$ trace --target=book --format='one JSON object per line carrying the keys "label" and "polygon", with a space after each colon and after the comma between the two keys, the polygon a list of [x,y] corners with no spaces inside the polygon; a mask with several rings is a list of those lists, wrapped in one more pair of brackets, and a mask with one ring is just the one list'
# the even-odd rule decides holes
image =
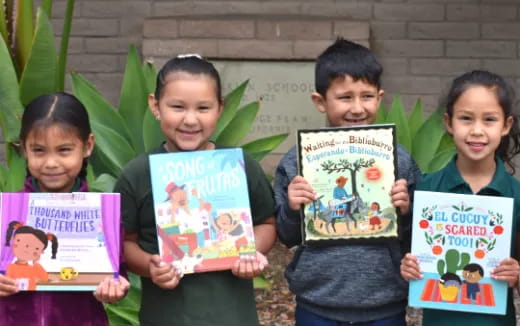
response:
{"label": "book", "polygon": [[9,277],[16,279],[19,289],[31,291],[93,291],[108,276],[118,277],[120,257],[120,195],[115,193],[81,193],[0,193],[0,272]]}
{"label": "book", "polygon": [[160,256],[163,261],[173,264],[186,274],[231,269],[240,255],[251,255],[256,253],[245,166],[242,148],[224,149],[155,154],[149,156],[153,198]]}
{"label": "book", "polygon": [[302,238],[304,243],[324,243],[328,240],[371,240],[398,237],[398,227],[396,210],[392,205],[389,193],[395,180],[396,170],[396,158],[395,125],[391,124],[302,130],[297,131],[298,163],[299,172],[311,185],[317,195],[317,199],[302,208]]}
{"label": "book", "polygon": [[423,279],[410,281],[409,294],[409,305],[416,307],[505,315],[507,303],[508,283],[490,278],[490,271],[502,260],[510,256],[511,245],[513,198],[456,194],[422,191],[415,191],[414,199],[411,253],[418,258],[424,275]]}

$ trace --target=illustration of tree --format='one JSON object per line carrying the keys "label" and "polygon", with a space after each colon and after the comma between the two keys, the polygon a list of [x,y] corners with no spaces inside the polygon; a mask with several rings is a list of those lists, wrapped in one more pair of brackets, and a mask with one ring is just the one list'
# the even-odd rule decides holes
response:
{"label": "illustration of tree", "polygon": [[320,164],[323,170],[329,174],[335,172],[339,173],[348,170],[350,173],[350,179],[352,187],[352,191],[353,195],[359,198],[359,195],[357,189],[356,177],[356,173],[362,168],[367,168],[373,166],[375,163],[375,159],[364,160],[364,158],[360,158],[352,162],[346,159],[341,159],[336,163],[330,160],[329,160]]}

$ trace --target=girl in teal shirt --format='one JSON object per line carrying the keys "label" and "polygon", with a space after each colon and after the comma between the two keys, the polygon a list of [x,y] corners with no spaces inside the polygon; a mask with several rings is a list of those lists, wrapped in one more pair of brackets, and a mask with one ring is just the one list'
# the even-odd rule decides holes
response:
{"label": "girl in teal shirt", "polygon": [[[513,174],[515,169],[512,158],[520,152],[520,133],[517,118],[512,112],[515,103],[513,91],[500,76],[484,71],[474,71],[464,74],[453,81],[447,100],[444,121],[447,131],[452,135],[458,152],[449,164],[440,171],[425,176],[417,188],[418,190],[506,197],[514,198],[512,246],[511,257],[503,260],[492,270],[491,278],[509,283],[510,288],[517,286],[520,270],[518,259],[520,252],[520,238],[517,234],[520,230],[520,182],[507,172],[504,163],[510,167]],[[449,326],[480,325],[490,326],[497,325],[515,325],[515,316],[512,291],[510,290],[506,315],[493,315],[451,311],[438,311],[424,308],[423,325]],[[420,263],[416,257],[408,253],[401,261],[401,275],[406,280],[422,278]]]}

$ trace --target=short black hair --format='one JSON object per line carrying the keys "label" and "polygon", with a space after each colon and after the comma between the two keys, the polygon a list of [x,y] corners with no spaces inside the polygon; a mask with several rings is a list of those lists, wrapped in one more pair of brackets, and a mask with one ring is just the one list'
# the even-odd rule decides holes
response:
{"label": "short black hair", "polygon": [[375,86],[379,89],[381,86],[380,79],[383,69],[381,65],[377,60],[373,52],[364,46],[348,40],[338,37],[335,42],[326,49],[323,53],[318,56],[315,67],[315,85],[316,91],[324,97],[332,81],[341,77],[349,76],[355,81],[361,80]]}
{"label": "short black hair", "polygon": [[474,263],[472,263],[467,265],[462,269],[465,271],[471,272],[472,273],[478,271],[481,277],[485,276],[484,275],[484,271],[482,267],[478,264]]}

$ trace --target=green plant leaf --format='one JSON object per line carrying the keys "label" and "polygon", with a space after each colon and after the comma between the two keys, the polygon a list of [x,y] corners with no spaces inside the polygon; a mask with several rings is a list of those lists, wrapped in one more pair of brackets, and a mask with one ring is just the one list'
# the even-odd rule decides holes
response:
{"label": "green plant leaf", "polygon": [[13,151],[13,153],[10,158],[8,162],[8,166],[9,172],[6,179],[6,185],[4,191],[7,192],[15,192],[20,191],[23,187],[24,182],[26,174],[26,163],[24,158]]}
{"label": "green plant leaf", "polygon": [[442,122],[442,115],[434,111],[422,125],[417,132],[413,140],[413,148],[412,150],[413,156],[422,172],[428,170],[429,165],[435,155],[436,149],[445,132]]}
{"label": "green plant leaf", "polygon": [[142,134],[144,145],[145,151],[149,151],[155,148],[161,144],[165,140],[165,136],[162,132],[159,122],[158,122],[150,111],[151,110],[146,110],[144,116],[142,130]]}
{"label": "green plant leaf", "polygon": [[384,105],[382,101],[377,111],[376,119],[374,123],[377,124],[381,124],[386,123],[388,111],[385,105]]}
{"label": "green plant leaf", "polygon": [[148,94],[155,93],[157,72],[153,63],[149,62],[150,61],[145,61],[142,68],[143,70],[143,74],[145,81],[147,92]]}
{"label": "green plant leaf", "polygon": [[22,73],[28,60],[31,49],[34,28],[33,21],[33,0],[18,0],[16,3],[16,14],[14,39],[15,49],[15,57],[17,61],[20,73]]}
{"label": "green plant leaf", "polygon": [[52,0],[42,0],[42,4],[41,7],[46,14],[49,19],[53,18],[52,17]]}
{"label": "green plant leaf", "polygon": [[412,153],[412,150],[410,134],[408,123],[403,105],[400,96],[396,95],[393,100],[391,108],[387,116],[387,121],[395,124],[396,126],[397,140],[408,152]]}
{"label": "green plant leaf", "polygon": [[416,134],[418,129],[419,129],[423,122],[423,116],[422,103],[420,99],[419,98],[416,102],[416,103],[412,112],[411,113],[408,118],[408,122],[411,140],[412,139],[414,138]]}
{"label": "green plant leaf", "polygon": [[6,44],[3,39],[0,38],[0,126],[2,130],[3,139],[7,142],[12,142],[18,139],[22,114],[24,109],[20,101],[17,75]]}
{"label": "green plant leaf", "polygon": [[73,92],[86,108],[89,114],[90,120],[113,130],[118,136],[124,138],[128,144],[131,144],[131,140],[130,133],[123,119],[108,101],[95,89],[91,83],[87,81],[84,77],[76,73],[72,73],[71,76]]}
{"label": "green plant leaf", "polygon": [[[94,174],[92,175],[99,175],[105,173],[111,174],[113,176],[118,176],[120,171],[119,167],[108,158],[106,154],[105,154],[99,149],[95,147],[94,150],[89,159],[89,167],[92,167]],[[87,173],[87,178],[89,175]],[[92,179],[92,183],[93,181],[95,179]]]}
{"label": "green plant leaf", "polygon": [[223,111],[220,117],[215,130],[212,137],[213,140],[219,138],[220,134],[228,125],[235,115],[238,109],[249,81],[247,80],[230,92],[225,98]]}
{"label": "green plant leaf", "polygon": [[[126,164],[126,163],[136,156],[136,153],[129,143],[114,129],[99,123],[96,121],[92,121],[92,129],[95,136],[97,149],[101,150],[105,154],[107,159],[110,160],[120,171]],[[119,175],[119,172],[114,175]]]}
{"label": "green plant leaf", "polygon": [[258,276],[254,278],[253,279],[253,285],[255,289],[270,289],[272,285],[271,282],[264,277],[262,276]]}
{"label": "green plant leaf", "polygon": [[140,60],[134,45],[131,44],[127,57],[126,65],[123,78],[119,102],[119,107],[118,112],[126,123],[129,130],[133,146],[139,154],[144,151],[142,132],[143,119],[147,106],[147,90]]}
{"label": "green plant leaf", "polygon": [[63,27],[61,37],[60,50],[58,58],[57,73],[57,86],[58,90],[63,91],[64,89],[66,69],[68,50],[68,46],[70,37],[71,27],[75,2],[74,0],[67,0],[67,4],[63,23]]}
{"label": "green plant leaf", "polygon": [[280,134],[258,139],[243,145],[241,147],[252,155],[254,159],[258,161],[260,160],[286,140],[289,134],[285,133],[286,134]]}
{"label": "green plant leaf", "polygon": [[4,7],[3,1],[0,1],[0,37],[2,37],[5,43],[6,42],[7,44],[8,36],[7,27],[5,5]]}
{"label": "green plant leaf", "polygon": [[216,142],[221,145],[226,146],[237,146],[249,132],[256,118],[256,116],[259,110],[259,102],[251,102],[236,112],[235,116],[233,118],[226,127],[222,131],[218,137]]}
{"label": "green plant leaf", "polygon": [[427,169],[423,170],[423,172],[428,173],[432,173],[437,171],[443,168],[452,158],[455,154],[456,153],[456,149],[455,148],[451,148],[437,153],[432,159],[427,168]]}
{"label": "green plant leaf", "polygon": [[91,191],[100,192],[112,192],[114,188],[114,186],[116,182],[116,178],[110,174],[104,173],[98,177],[91,183],[89,183],[89,187]]}
{"label": "green plant leaf", "polygon": [[445,132],[440,141],[438,146],[437,151],[438,152],[444,151],[450,149],[455,149],[455,144],[451,135],[446,132]]}
{"label": "green plant leaf", "polygon": [[55,92],[57,90],[55,82],[56,80],[56,68],[57,64],[56,57],[56,51],[54,43],[54,36],[51,25],[47,16],[44,11],[40,7],[37,14],[37,23],[31,50],[28,57],[26,65],[20,80],[20,95],[22,103],[25,106],[37,97],[41,95]]}

